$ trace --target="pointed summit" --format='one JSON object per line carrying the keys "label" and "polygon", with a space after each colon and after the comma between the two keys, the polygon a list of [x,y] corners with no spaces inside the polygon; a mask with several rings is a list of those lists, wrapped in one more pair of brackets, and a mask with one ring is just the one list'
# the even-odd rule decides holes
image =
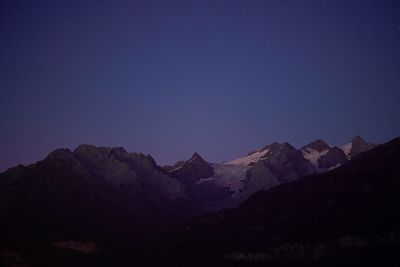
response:
{"label": "pointed summit", "polygon": [[356,155],[369,150],[376,146],[375,145],[371,143],[366,142],[364,139],[357,135],[351,140],[351,144],[350,157],[354,157]]}
{"label": "pointed summit", "polygon": [[194,152],[190,159],[180,164],[173,169],[169,171],[170,175],[176,178],[185,184],[191,184],[197,181],[202,178],[208,178],[213,176],[214,172],[211,166],[196,152]]}
{"label": "pointed summit", "polygon": [[366,142],[363,138],[358,135],[357,135],[350,141],[353,143],[366,143]]}
{"label": "pointed summit", "polygon": [[189,160],[189,161],[192,160],[198,160],[196,159],[200,160],[204,160],[203,159],[197,152],[194,152]]}

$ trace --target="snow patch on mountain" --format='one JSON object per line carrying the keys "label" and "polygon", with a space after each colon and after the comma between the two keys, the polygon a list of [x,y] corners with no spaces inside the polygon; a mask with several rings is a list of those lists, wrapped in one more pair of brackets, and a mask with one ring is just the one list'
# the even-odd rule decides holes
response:
{"label": "snow patch on mountain", "polygon": [[222,187],[227,187],[233,192],[237,193],[244,188],[244,183],[243,181],[246,177],[246,172],[251,166],[237,165],[229,165],[225,163],[221,164],[213,163],[211,165],[214,171],[213,181],[218,185]]}
{"label": "snow patch on mountain", "polygon": [[196,185],[199,185],[205,182],[207,182],[213,180],[213,177],[209,177],[207,178],[200,178],[196,183]]}
{"label": "snow patch on mountain", "polygon": [[316,169],[319,169],[319,165],[318,161],[320,158],[328,153],[329,149],[326,149],[322,151],[321,152],[307,147],[308,148],[302,149],[302,151],[303,157],[309,161]]}
{"label": "snow patch on mountain", "polygon": [[341,147],[341,148],[344,152],[347,158],[350,158],[352,147],[353,146],[352,142],[351,142],[347,144]]}
{"label": "snow patch on mountain", "polygon": [[337,168],[341,166],[340,162],[339,164],[338,162],[336,165],[326,169],[324,169],[325,173],[327,171],[330,171]]}
{"label": "snow patch on mountain", "polygon": [[271,151],[268,148],[263,150],[251,153],[245,157],[244,157],[229,161],[222,163],[225,165],[230,165],[245,166],[249,166],[251,163],[255,163],[262,159],[266,157],[266,155]]}
{"label": "snow patch on mountain", "polygon": [[175,168],[170,170],[169,172],[171,173],[176,171],[182,168],[183,164]]}

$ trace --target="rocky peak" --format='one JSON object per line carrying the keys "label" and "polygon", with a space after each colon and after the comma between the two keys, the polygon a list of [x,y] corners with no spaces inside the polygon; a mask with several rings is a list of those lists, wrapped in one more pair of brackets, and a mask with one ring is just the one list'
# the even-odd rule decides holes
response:
{"label": "rocky peak", "polygon": [[97,147],[93,145],[85,144],[81,144],[75,149],[73,153],[82,157],[94,157],[97,155],[101,154],[108,157],[114,157],[120,159],[124,159],[128,157],[129,153],[122,147]]}
{"label": "rocky peak", "polygon": [[78,160],[70,149],[56,149],[56,150],[49,154],[43,161],[39,161],[38,164],[48,170],[51,169],[55,169],[59,168],[63,170],[67,170],[72,172],[76,172],[83,173],[83,168],[79,160]]}
{"label": "rocky peak", "polygon": [[283,155],[292,157],[291,156],[293,155],[300,156],[302,155],[301,152],[294,147],[290,144],[286,142],[282,143],[274,143],[268,146],[266,146],[266,148],[269,152],[267,157],[271,157],[273,155]]}
{"label": "rocky peak", "polygon": [[312,142],[302,148],[303,149],[309,148],[317,151],[320,152],[330,149],[330,147],[324,140],[320,139],[317,140]]}
{"label": "rocky peak", "polygon": [[184,164],[188,164],[190,163],[197,162],[203,164],[205,163],[208,164],[197,152],[194,152],[190,159],[185,162]]}
{"label": "rocky peak", "polygon": [[200,155],[196,152],[194,152],[191,157],[191,159],[197,159],[198,158],[202,159]]}
{"label": "rocky peak", "polygon": [[353,157],[358,154],[369,150],[373,148],[375,145],[371,143],[366,142],[364,139],[357,135],[358,136],[354,137],[351,141],[351,144],[350,157]]}
{"label": "rocky peak", "polygon": [[290,144],[286,142],[282,143],[273,142],[275,143],[273,143],[269,145],[264,146],[260,151],[261,152],[266,150],[274,152],[279,152],[277,151],[285,152],[297,150]]}
{"label": "rocky peak", "polygon": [[246,173],[245,186],[246,186],[243,192],[245,198],[256,191],[268,189],[279,184],[284,183],[291,182],[307,175],[313,174],[316,171],[309,161],[304,158],[301,152],[288,143],[274,143],[264,147],[262,151],[269,151],[265,155],[261,157],[256,161],[251,162],[249,166],[253,166]]}
{"label": "rocky peak", "polygon": [[366,142],[361,136],[357,135],[350,141],[354,144],[355,143],[366,143]]}
{"label": "rocky peak", "polygon": [[[73,153],[79,161],[83,163],[88,169],[92,173],[97,176],[101,177],[107,181],[111,183],[116,185],[125,184],[131,184],[135,182],[138,177],[137,173],[126,163],[119,158],[112,154],[115,152],[123,152],[118,149],[114,150],[114,148],[106,147],[98,147],[91,145],[84,144],[79,146],[75,149]],[[124,150],[126,154],[128,153]]]}
{"label": "rocky peak", "polygon": [[214,172],[211,166],[196,152],[190,157],[190,159],[186,161],[182,164],[169,171],[170,175],[178,179],[182,182],[186,184],[191,184],[197,181],[202,178],[208,178],[214,175]]}
{"label": "rocky peak", "polygon": [[74,153],[75,153],[92,152],[96,150],[98,150],[98,148],[96,146],[87,144],[82,144],[78,146],[74,151]]}
{"label": "rocky peak", "polygon": [[72,157],[73,157],[72,153],[70,149],[60,148],[62,149],[57,149],[50,153],[46,158],[47,159],[66,159]]}
{"label": "rocky peak", "polygon": [[123,147],[114,147],[110,149],[110,154],[118,158],[127,158],[129,154]]}

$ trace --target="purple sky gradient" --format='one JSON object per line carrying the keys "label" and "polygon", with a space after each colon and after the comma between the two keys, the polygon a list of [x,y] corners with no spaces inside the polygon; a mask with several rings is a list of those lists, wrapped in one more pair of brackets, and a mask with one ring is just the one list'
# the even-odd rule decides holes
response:
{"label": "purple sky gradient", "polygon": [[234,158],[275,141],[287,141],[298,147],[318,138],[324,138],[328,143],[343,144],[358,134],[373,142],[383,142],[400,135],[400,1],[273,0],[269,1],[42,1],[17,1],[3,1],[0,5],[0,148],[0,171],[21,163],[26,164],[42,159],[54,149],[62,147],[74,148],[82,143],[106,146],[124,146],[127,150],[151,154],[160,165],[187,158],[196,150],[207,160],[217,162]]}

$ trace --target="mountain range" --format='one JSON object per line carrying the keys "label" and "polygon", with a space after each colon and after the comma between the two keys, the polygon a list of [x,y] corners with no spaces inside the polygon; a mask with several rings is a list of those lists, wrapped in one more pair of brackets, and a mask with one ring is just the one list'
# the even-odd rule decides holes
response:
{"label": "mountain range", "polygon": [[[400,150],[399,138],[382,145],[373,145],[356,136],[349,144],[342,146],[329,145],[321,139],[297,149],[288,143],[271,143],[240,158],[220,163],[209,163],[196,152],[187,160],[178,162],[171,166],[159,166],[151,156],[138,153],[130,153],[121,147],[110,148],[81,145],[74,150],[58,149],[51,153],[43,160],[28,166],[19,165],[0,174],[0,248],[15,249],[26,255],[27,251],[41,259],[49,253],[56,253],[54,264],[59,265],[59,247],[69,250],[73,247],[77,251],[92,251],[92,245],[82,244],[82,240],[89,240],[109,253],[105,258],[114,260],[115,255],[129,262],[130,252],[125,251],[124,257],[120,257],[121,251],[115,252],[116,247],[122,250],[134,247],[139,251],[137,257],[145,256],[143,243],[156,250],[165,256],[176,249],[170,248],[170,241],[177,244],[185,243],[191,246],[192,257],[203,257],[197,252],[206,253],[213,262],[223,264],[262,264],[282,259],[313,261],[332,258],[333,253],[332,243],[339,242],[353,249],[359,243],[366,249],[374,248],[392,241],[397,244],[399,220],[397,212],[398,174],[397,167]],[[35,266],[41,266],[36,257],[29,262]],[[37,246],[44,248],[45,254],[38,253]],[[0,253],[0,262],[7,262]],[[100,266],[96,257],[94,266]],[[198,249],[206,244],[207,249]],[[335,230],[332,238],[332,226]]]}
{"label": "mountain range", "polygon": [[324,172],[335,169],[351,159],[358,154],[372,149],[375,145],[365,141],[357,135],[351,142],[341,147],[330,145],[320,139],[302,147],[298,150],[288,143],[274,143],[267,145],[256,151],[251,152],[244,157],[221,163],[208,163],[197,152],[187,161],[180,161],[173,165],[164,167],[168,174],[185,184],[190,196],[194,197],[196,202],[208,211],[216,211],[222,208],[234,207],[254,193],[261,190],[266,190],[282,183],[290,182],[311,174]]}

